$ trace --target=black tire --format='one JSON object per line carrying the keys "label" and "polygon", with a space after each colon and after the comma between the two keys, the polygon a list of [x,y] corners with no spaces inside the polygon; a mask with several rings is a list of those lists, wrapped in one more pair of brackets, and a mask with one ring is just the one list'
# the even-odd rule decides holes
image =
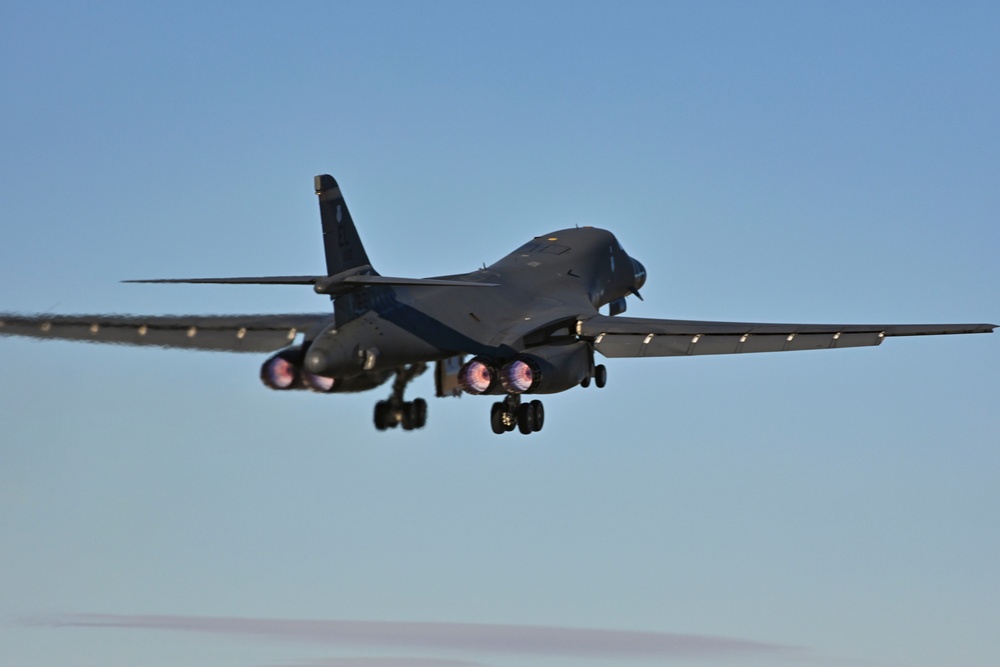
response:
{"label": "black tire", "polygon": [[427,417],[427,404],[425,399],[417,398],[412,403],[413,418],[414,428],[418,429],[422,428],[426,425]]}
{"label": "black tire", "polygon": [[606,368],[603,364],[595,366],[594,381],[597,388],[602,388],[606,386],[607,378],[607,372]]}
{"label": "black tire", "polygon": [[533,431],[537,432],[543,429],[545,414],[543,403],[539,400],[533,400],[530,404],[533,414]]}
{"label": "black tire", "polygon": [[415,421],[416,414],[412,402],[404,402],[401,407],[401,424],[403,429],[408,431],[416,428]]}
{"label": "black tire", "polygon": [[518,422],[516,413],[508,413],[510,416],[509,422],[505,424],[505,431],[510,432],[514,431],[517,427],[517,422]]}
{"label": "black tire", "polygon": [[505,411],[503,403],[497,402],[492,405],[490,419],[492,429],[495,434],[503,434],[508,430],[503,420],[504,413]]}
{"label": "black tire", "polygon": [[526,403],[519,406],[517,414],[517,426],[522,434],[529,434],[534,431],[534,411],[530,403]]}
{"label": "black tire", "polygon": [[590,386],[591,382],[591,378],[592,377],[588,376],[581,381],[580,386],[584,388],[586,388]]}
{"label": "black tire", "polygon": [[389,427],[388,420],[388,403],[385,401],[380,401],[375,404],[374,415],[374,421],[376,429],[380,431],[384,431]]}

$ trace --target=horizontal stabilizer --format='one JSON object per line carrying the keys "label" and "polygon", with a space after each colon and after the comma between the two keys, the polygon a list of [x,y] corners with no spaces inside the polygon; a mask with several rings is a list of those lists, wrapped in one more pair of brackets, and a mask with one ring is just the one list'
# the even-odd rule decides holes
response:
{"label": "horizontal stabilizer", "polygon": [[369,285],[424,287],[494,287],[498,284],[432,278],[420,279],[358,274],[345,276],[292,276],[168,279],[128,280],[123,283],[217,284],[272,285],[313,285],[316,292],[320,294],[341,294]]}
{"label": "horizontal stabilizer", "polygon": [[248,284],[271,285],[310,285],[314,284],[325,276],[272,276],[270,277],[249,277],[215,278],[167,279],[124,280],[123,283],[167,283],[190,284]]}

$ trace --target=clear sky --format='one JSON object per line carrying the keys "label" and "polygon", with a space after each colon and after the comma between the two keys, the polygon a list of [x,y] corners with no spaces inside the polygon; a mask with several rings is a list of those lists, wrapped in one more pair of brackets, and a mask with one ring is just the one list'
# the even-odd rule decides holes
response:
{"label": "clear sky", "polygon": [[[547,427],[531,438],[490,433],[486,398],[431,400],[428,426],[420,432],[374,432],[370,411],[388,389],[352,397],[269,392],[257,380],[260,357],[0,339],[0,663],[17,667],[563,667],[582,665],[994,666],[1000,662],[1000,336],[893,339],[878,348],[780,355],[610,361],[608,385],[547,398]],[[374,265],[388,275],[425,276],[467,271],[497,259],[534,235],[577,224],[608,227],[650,271],[644,301],[629,304],[632,316],[791,322],[999,322],[1000,224],[1000,7],[988,2],[414,3],[4,2],[0,9],[0,311],[171,313],[312,312],[330,307],[307,288],[122,285],[127,278],[310,274],[324,267],[312,176],[330,172],[340,181]],[[412,397],[433,393],[426,376],[413,385]]]}

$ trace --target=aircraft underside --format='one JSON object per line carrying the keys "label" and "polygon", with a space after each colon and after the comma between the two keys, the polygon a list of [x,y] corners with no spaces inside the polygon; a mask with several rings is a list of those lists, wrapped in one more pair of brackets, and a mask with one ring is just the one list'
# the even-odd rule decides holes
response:
{"label": "aircraft underside", "polygon": [[[489,358],[478,356],[467,362],[463,355],[435,361],[435,393],[436,397],[491,394],[504,396],[492,404],[489,417],[491,428],[497,434],[519,430],[523,435],[541,431],[545,422],[545,409],[542,401],[526,392],[538,390],[553,393],[571,388],[566,383],[571,380],[574,386],[603,388],[608,380],[605,365],[592,363],[592,351],[587,344],[562,343],[554,346],[542,346],[541,353],[548,352],[547,358],[536,355],[522,355],[502,365]],[[406,431],[424,428],[427,422],[428,404],[424,398],[406,400],[405,393],[409,384],[428,370],[430,364],[420,361],[390,370],[370,370],[354,377],[340,378],[318,375],[305,368],[306,346],[284,349],[265,361],[260,370],[261,381],[268,388],[279,391],[307,390],[319,393],[350,393],[372,390],[394,377],[389,397],[374,404],[373,420],[376,430],[383,431],[399,427]],[[552,369],[552,359],[561,365],[561,384],[543,384],[542,365],[547,362]],[[575,357],[576,364],[565,362]]]}

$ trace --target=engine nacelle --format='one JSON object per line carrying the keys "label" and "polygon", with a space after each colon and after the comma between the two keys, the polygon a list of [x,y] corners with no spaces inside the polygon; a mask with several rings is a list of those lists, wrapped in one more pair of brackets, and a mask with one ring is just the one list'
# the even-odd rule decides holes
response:
{"label": "engine nacelle", "polygon": [[349,321],[339,327],[331,324],[312,340],[305,351],[303,367],[310,372],[324,377],[351,378],[386,371],[394,371],[400,367],[438,357],[442,351],[410,330],[380,317],[372,310],[364,315]]}
{"label": "engine nacelle", "polygon": [[298,390],[307,389],[320,393],[349,393],[366,391],[384,384],[393,373],[389,371],[377,371],[364,373],[350,377],[329,377],[313,373],[303,367],[305,354],[301,347],[293,347],[278,352],[262,364],[260,375],[263,384],[272,390]]}
{"label": "engine nacelle", "polygon": [[304,384],[311,390],[318,393],[355,393],[367,391],[375,388],[385,383],[393,373],[390,371],[384,371],[372,372],[349,378],[332,378],[316,375],[307,371],[303,370]]}
{"label": "engine nacelle", "polygon": [[540,346],[520,355],[502,366],[499,373],[500,382],[506,392],[511,394],[530,393],[550,394],[567,390],[576,386],[590,376],[591,354],[588,344],[581,342],[568,343]]}
{"label": "engine nacelle", "polygon": [[303,364],[306,369],[318,375],[335,375],[349,377],[359,376],[365,372],[372,370],[378,359],[378,349],[374,347],[364,348],[359,345],[348,345],[344,340],[334,337],[324,339],[322,343],[314,342],[304,356]]}

